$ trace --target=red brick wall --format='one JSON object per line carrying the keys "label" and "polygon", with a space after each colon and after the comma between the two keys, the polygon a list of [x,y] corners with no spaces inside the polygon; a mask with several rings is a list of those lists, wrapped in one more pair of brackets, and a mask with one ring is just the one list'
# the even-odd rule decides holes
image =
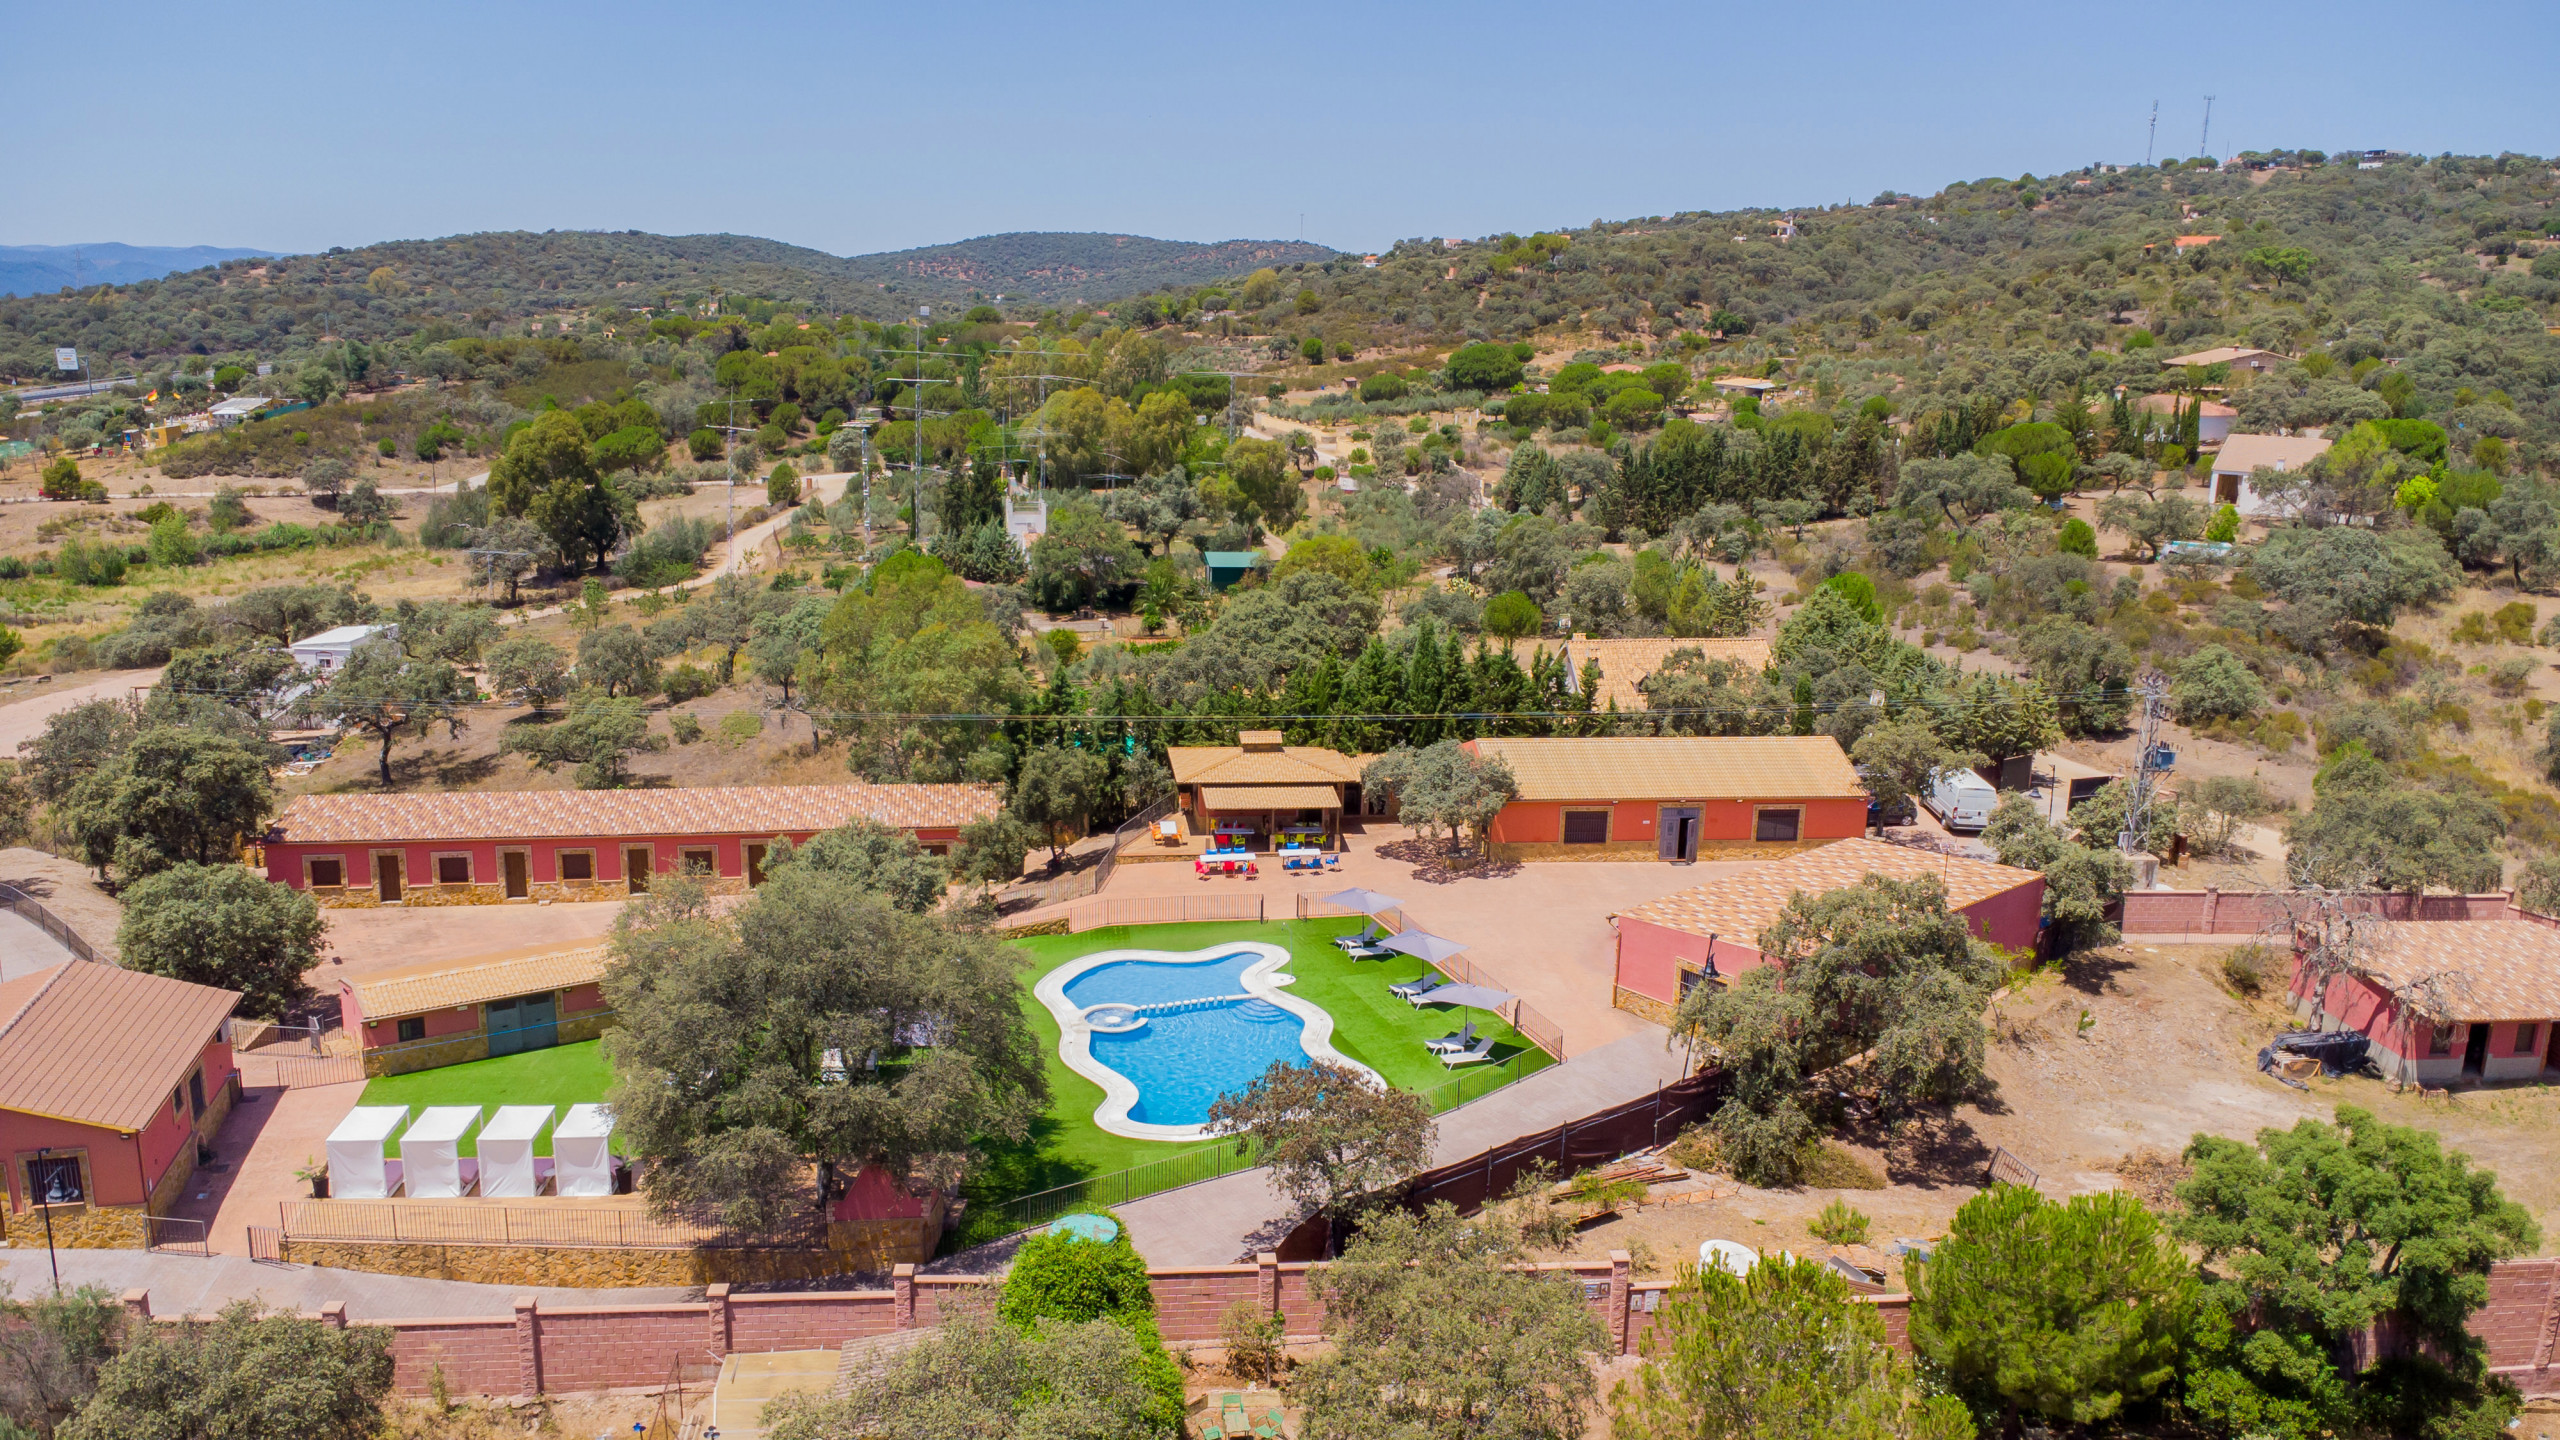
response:
{"label": "red brick wall", "polygon": [[700,1360],[709,1347],[709,1321],[703,1303],[648,1307],[586,1307],[539,1310],[536,1321],[543,1385],[548,1393],[568,1393],[661,1383],[677,1360]]}
{"label": "red brick wall", "polygon": [[[2133,891],[2124,895],[2121,928],[2127,934],[2198,933],[2248,935],[2284,920],[2285,909],[2278,896],[2259,892]],[[2405,894],[2350,896],[2359,911],[2397,920],[2411,919],[2457,921],[2511,918],[2509,897],[2502,892],[2459,896],[2427,895],[2413,901]]]}
{"label": "red brick wall", "polygon": [[395,1385],[403,1394],[428,1394],[434,1371],[441,1366],[450,1392],[456,1395],[513,1395],[519,1390],[519,1347],[512,1317],[480,1319],[424,1320],[394,1322]]}
{"label": "red brick wall", "polygon": [[1252,1300],[1267,1308],[1269,1301],[1267,1283],[1256,1265],[1150,1270],[1160,1332],[1168,1343],[1203,1342],[1218,1340],[1222,1315],[1237,1300]]}
{"label": "red brick wall", "polygon": [[741,1353],[840,1347],[848,1341],[896,1329],[891,1291],[837,1293],[736,1296],[729,1299],[730,1349]]}

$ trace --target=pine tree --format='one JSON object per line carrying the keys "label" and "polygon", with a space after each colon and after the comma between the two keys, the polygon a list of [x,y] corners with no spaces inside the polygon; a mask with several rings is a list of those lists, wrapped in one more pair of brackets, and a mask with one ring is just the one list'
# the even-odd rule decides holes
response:
{"label": "pine tree", "polygon": [[1382,641],[1372,637],[1352,667],[1343,685],[1339,709],[1341,714],[1331,744],[1349,754],[1379,754],[1392,744],[1390,726],[1372,717],[1394,713],[1398,710],[1401,689],[1397,672]]}
{"label": "pine tree", "polygon": [[1399,712],[1412,717],[1400,742],[1421,749],[1443,738],[1443,722],[1438,718],[1448,686],[1441,650],[1432,625],[1427,621],[1420,626],[1406,668],[1403,702]]}

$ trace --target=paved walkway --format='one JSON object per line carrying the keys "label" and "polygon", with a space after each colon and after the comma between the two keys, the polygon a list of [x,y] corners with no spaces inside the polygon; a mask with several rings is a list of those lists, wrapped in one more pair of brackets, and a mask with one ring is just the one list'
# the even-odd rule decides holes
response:
{"label": "paved walkway", "polygon": [[[1662,1030],[1649,1026],[1650,1033],[1626,1037],[1581,1054],[1440,1117],[1432,1163],[1445,1164],[1649,1093],[1685,1074],[1685,1057],[1665,1048]],[[1267,1170],[1257,1169],[1142,1198],[1113,1208],[1129,1224],[1131,1240],[1152,1266],[1236,1264],[1271,1246],[1294,1224],[1299,1212],[1293,1202],[1270,1187]]]}
{"label": "paved walkway", "polygon": [[76,957],[33,921],[7,909],[0,909],[0,982],[12,980],[71,961]]}
{"label": "paved walkway", "polygon": [[[309,1198],[308,1184],[294,1179],[294,1171],[324,1156],[326,1138],[356,1105],[366,1086],[359,1081],[289,1090],[267,1085],[246,1087],[216,1135],[213,1147],[220,1170],[199,1167],[168,1213],[208,1224],[207,1243],[217,1255],[248,1256],[247,1227],[280,1225],[282,1202]],[[244,1074],[264,1069],[244,1063]],[[279,1047],[281,1054],[301,1047]]]}
{"label": "paved walkway", "polygon": [[[477,1284],[260,1262],[232,1256],[199,1257],[127,1250],[60,1250],[55,1253],[64,1287],[95,1286],[117,1295],[130,1288],[148,1289],[154,1314],[210,1313],[238,1299],[253,1298],[289,1310],[310,1311],[330,1302],[344,1302],[353,1320],[512,1315],[514,1297],[532,1293],[543,1305],[578,1306],[661,1303],[700,1299],[699,1291],[671,1287],[599,1290]],[[0,1276],[21,1299],[49,1291],[53,1279],[46,1251],[40,1246],[0,1250]]]}

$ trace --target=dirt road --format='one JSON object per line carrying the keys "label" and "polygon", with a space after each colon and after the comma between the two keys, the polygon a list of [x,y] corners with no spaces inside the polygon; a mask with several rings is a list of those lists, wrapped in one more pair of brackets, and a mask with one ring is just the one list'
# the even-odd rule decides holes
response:
{"label": "dirt road", "polygon": [[33,679],[21,679],[15,687],[0,693],[10,698],[0,699],[0,757],[14,757],[21,746],[40,734],[51,717],[94,699],[127,699],[132,691],[153,686],[162,672],[157,669],[117,671],[84,679],[37,684]]}

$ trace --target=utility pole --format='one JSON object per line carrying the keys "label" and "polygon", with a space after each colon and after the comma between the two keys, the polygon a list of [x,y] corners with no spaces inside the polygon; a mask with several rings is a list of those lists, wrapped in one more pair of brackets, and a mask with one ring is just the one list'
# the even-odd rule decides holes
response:
{"label": "utility pole", "polygon": [[2155,98],[2152,108],[2146,142],[2146,148],[2144,164],[2146,168],[2152,164],[2156,145],[2156,134],[2158,102]]}
{"label": "utility pole", "polygon": [[2204,117],[2199,149],[2200,153],[2210,158],[2209,142],[2211,110],[2216,97],[2208,94],[2205,98]]}

